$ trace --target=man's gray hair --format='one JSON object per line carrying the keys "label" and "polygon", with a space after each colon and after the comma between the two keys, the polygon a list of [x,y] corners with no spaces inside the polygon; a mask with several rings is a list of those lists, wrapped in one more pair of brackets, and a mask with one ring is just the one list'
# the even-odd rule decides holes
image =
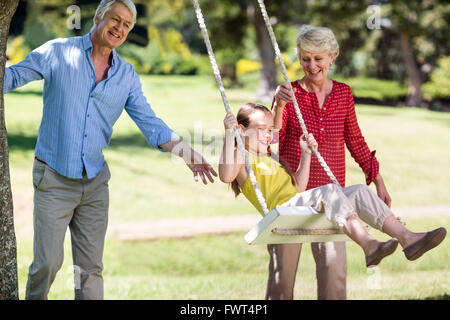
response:
{"label": "man's gray hair", "polygon": [[115,3],[121,3],[127,7],[130,11],[133,17],[132,26],[130,27],[130,31],[133,27],[136,22],[137,11],[136,8],[134,4],[131,0],[102,0],[97,8],[93,19],[94,23],[93,28],[92,26],[91,31],[96,27],[95,18],[98,15],[100,19],[103,19],[106,13],[110,10],[111,6]]}

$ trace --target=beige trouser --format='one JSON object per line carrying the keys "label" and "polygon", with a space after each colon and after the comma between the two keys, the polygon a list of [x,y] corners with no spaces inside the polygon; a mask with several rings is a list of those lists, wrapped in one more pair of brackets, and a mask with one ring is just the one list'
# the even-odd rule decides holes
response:
{"label": "beige trouser", "polygon": [[[374,228],[381,230],[385,218],[392,213],[387,205],[365,185],[356,185],[344,188],[340,188],[332,184],[330,184],[298,194],[281,206],[311,206],[320,212],[324,212],[330,221],[337,223],[351,213],[357,213],[362,220]],[[347,270],[345,242],[328,242],[324,243],[311,243],[313,256],[316,264],[317,294],[318,299],[337,299],[342,300],[346,299],[346,274]],[[270,257],[268,282],[266,294],[266,299],[293,299],[293,292],[300,253],[303,244],[270,244],[267,246]]]}
{"label": "beige trouser", "polygon": [[33,220],[34,228],[33,261],[29,269],[26,291],[26,299],[47,299],[50,287],[63,263],[64,255],[64,238],[68,225],[70,229],[75,278],[75,299],[103,299],[102,257],[107,226],[109,198],[108,185],[110,174],[107,164],[95,178],[89,180],[84,174],[82,179],[69,179],[59,174],[47,165],[35,160],[33,168],[34,202],[34,213]]}

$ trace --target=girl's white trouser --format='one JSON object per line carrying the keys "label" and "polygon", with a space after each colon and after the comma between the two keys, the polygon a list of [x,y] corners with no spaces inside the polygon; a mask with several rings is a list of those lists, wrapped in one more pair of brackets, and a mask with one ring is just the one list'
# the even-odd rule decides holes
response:
{"label": "girl's white trouser", "polygon": [[346,217],[352,213],[356,213],[360,219],[372,227],[381,230],[385,219],[392,213],[389,207],[369,188],[365,185],[360,184],[342,188],[334,184],[330,184],[299,193],[280,206],[309,206],[320,212],[325,212],[327,219],[341,227],[346,226]]}

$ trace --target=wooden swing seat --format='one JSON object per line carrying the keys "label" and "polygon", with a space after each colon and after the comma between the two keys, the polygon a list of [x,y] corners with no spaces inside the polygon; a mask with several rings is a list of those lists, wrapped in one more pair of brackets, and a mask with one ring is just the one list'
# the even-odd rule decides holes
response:
{"label": "wooden swing seat", "polygon": [[245,241],[249,244],[273,244],[296,243],[303,243],[337,241],[350,241],[350,238],[346,235],[336,226],[327,219],[324,213],[319,212],[310,207],[303,206],[297,207],[275,207],[256,224],[245,236]]}

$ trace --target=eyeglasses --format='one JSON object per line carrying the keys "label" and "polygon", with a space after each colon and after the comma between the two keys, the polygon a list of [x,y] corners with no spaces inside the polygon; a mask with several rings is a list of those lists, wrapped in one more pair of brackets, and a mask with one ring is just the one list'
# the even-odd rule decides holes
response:
{"label": "eyeglasses", "polygon": [[271,139],[271,143],[278,143],[279,141],[279,129],[267,129],[260,128],[256,129],[258,133],[258,136],[265,136],[269,135]]}
{"label": "eyeglasses", "polygon": [[280,130],[274,129],[269,129],[257,128],[258,134],[263,135],[267,135],[268,133],[271,137],[275,137],[273,136],[278,135],[279,131]]}

